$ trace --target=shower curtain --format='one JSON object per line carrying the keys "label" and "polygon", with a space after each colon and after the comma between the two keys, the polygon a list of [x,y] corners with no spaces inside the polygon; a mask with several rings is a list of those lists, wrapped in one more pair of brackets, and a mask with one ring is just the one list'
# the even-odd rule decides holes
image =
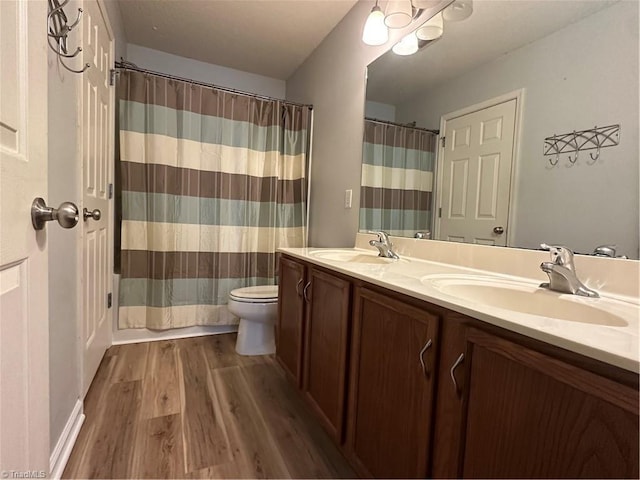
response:
{"label": "shower curtain", "polygon": [[361,192],[360,219],[360,230],[383,230],[392,235],[413,237],[417,231],[424,231],[431,229],[432,211],[433,173],[436,142],[436,134],[419,129],[383,123],[365,119]]}
{"label": "shower curtain", "polygon": [[310,108],[251,97],[135,71],[122,71],[118,83],[122,201],[121,268],[119,327],[162,329],[199,325],[233,324],[237,321],[226,309],[229,292],[237,287],[276,284],[276,247],[306,247],[306,170],[310,115]]}

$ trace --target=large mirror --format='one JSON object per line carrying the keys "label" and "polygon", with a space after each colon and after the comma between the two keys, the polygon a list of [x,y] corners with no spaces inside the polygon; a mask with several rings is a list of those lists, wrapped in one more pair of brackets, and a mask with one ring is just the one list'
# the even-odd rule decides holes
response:
{"label": "large mirror", "polygon": [[444,34],[408,57],[388,52],[368,66],[360,219],[360,230],[382,229],[404,237],[429,230],[431,238],[525,248],[539,248],[540,243],[563,244],[580,253],[592,253],[598,245],[617,245],[617,255],[639,258],[639,140],[638,136],[639,74],[638,2],[633,0],[608,1],[474,0],[472,15],[461,21],[444,21]]}

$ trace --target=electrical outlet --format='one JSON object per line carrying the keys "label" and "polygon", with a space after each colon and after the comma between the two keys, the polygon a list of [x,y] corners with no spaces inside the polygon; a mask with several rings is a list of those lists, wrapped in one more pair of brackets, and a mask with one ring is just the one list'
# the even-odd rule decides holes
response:
{"label": "electrical outlet", "polygon": [[349,209],[352,208],[352,189],[346,189],[345,192],[344,203],[345,209]]}

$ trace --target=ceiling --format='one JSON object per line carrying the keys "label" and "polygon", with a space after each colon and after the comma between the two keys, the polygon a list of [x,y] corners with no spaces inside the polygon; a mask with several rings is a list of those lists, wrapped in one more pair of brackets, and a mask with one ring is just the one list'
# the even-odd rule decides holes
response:
{"label": "ceiling", "polygon": [[443,36],[413,55],[404,57],[389,52],[370,64],[368,70],[367,99],[396,106],[423,91],[436,86],[463,73],[546,36],[616,2],[616,0],[473,0],[473,13],[468,19],[458,22],[445,22]]}
{"label": "ceiling", "polygon": [[201,61],[284,80],[290,77],[355,4],[356,0],[118,0],[128,42],[150,48]]}

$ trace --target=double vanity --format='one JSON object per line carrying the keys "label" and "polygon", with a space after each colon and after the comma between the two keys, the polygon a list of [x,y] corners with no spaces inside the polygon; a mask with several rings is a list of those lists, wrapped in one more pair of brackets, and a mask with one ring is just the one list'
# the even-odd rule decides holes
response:
{"label": "double vanity", "polygon": [[[562,294],[539,286],[547,277],[538,267],[549,253],[398,238],[397,259],[383,258],[368,244],[372,236],[359,234],[354,249],[280,249],[279,308],[276,357],[326,429],[360,476],[392,478],[551,478],[639,478],[638,375],[640,364],[638,349],[639,307],[637,295],[637,262],[622,260],[580,259],[577,268],[586,284],[601,294],[599,298]],[[612,264],[617,276],[596,281],[593,274]]]}

